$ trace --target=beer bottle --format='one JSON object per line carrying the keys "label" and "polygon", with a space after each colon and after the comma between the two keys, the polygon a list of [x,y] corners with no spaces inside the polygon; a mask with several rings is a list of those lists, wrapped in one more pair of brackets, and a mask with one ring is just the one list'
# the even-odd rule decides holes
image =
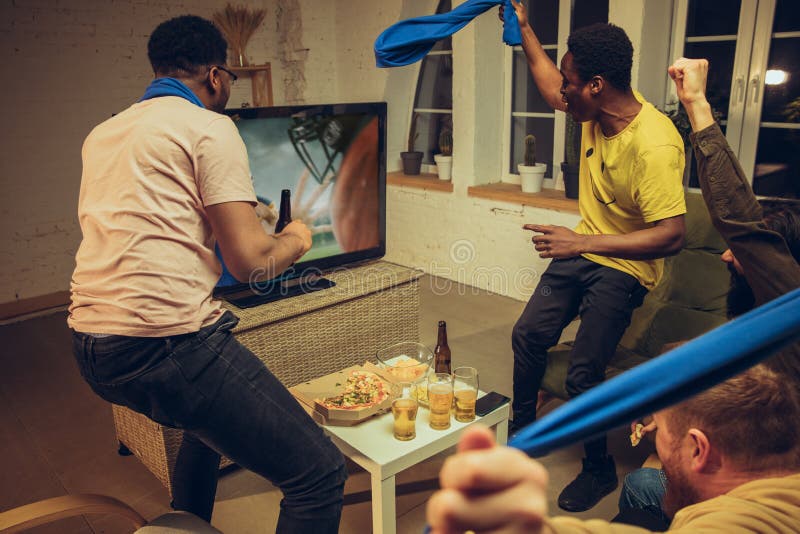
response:
{"label": "beer bottle", "polygon": [[436,373],[451,373],[451,352],[447,342],[446,321],[439,321],[438,326],[438,335],[437,344],[434,351],[434,369]]}
{"label": "beer bottle", "polygon": [[291,210],[291,193],[289,189],[283,189],[281,193],[281,198],[279,212],[279,216],[275,228],[275,234],[279,233],[292,221]]}

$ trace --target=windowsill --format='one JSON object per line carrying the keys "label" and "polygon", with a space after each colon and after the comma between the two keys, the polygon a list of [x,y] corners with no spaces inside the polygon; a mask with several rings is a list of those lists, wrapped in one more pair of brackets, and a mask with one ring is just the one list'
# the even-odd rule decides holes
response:
{"label": "windowsill", "polygon": [[543,189],[538,193],[522,193],[520,185],[505,183],[501,182],[469,187],[468,192],[469,197],[482,198],[520,204],[533,207],[572,213],[579,213],[578,203],[577,199],[567,199],[563,190]]}
{"label": "windowsill", "polygon": [[440,180],[436,174],[426,173],[422,173],[419,175],[406,175],[400,171],[387,173],[387,184],[392,185],[447,192],[453,192],[453,185],[451,180]]}

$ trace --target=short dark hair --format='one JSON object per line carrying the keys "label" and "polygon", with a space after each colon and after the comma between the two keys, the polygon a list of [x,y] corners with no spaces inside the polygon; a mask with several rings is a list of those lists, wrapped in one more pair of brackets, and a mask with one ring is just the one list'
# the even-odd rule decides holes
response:
{"label": "short dark hair", "polygon": [[189,15],[184,15],[162,22],[152,33],[148,42],[148,57],[155,73],[160,74],[176,74],[182,71],[191,74],[196,74],[199,68],[209,65],[225,63],[227,54],[227,42],[218,28],[210,21],[197,16]]}
{"label": "short dark hair", "polygon": [[800,200],[792,199],[781,199],[769,198],[759,200],[763,211],[763,219],[765,226],[769,229],[774,231],[782,236],[795,260],[800,264]]}
{"label": "short dark hair", "polygon": [[622,28],[609,23],[597,23],[576,30],[568,38],[568,50],[573,56],[573,63],[581,79],[585,82],[589,81],[593,76],[600,75],[614,87],[620,90],[628,90],[631,85],[631,74],[633,55],[633,48],[630,40]]}

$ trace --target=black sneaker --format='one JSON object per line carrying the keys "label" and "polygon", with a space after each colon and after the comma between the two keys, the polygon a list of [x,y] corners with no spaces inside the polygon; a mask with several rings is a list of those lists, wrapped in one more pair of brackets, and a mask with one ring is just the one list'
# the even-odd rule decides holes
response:
{"label": "black sneaker", "polygon": [[617,488],[618,482],[614,460],[610,455],[602,460],[590,460],[584,457],[582,471],[561,493],[558,499],[559,508],[571,512],[581,512],[591,509],[604,497],[612,492]]}

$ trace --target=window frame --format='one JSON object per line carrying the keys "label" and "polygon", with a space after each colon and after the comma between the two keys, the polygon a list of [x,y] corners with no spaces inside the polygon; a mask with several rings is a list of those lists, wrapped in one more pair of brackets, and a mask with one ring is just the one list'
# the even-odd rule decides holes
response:
{"label": "window frame", "polygon": [[[416,64],[414,92],[411,101],[411,110],[409,114],[407,123],[409,127],[406,131],[406,138],[409,135],[411,123],[414,119],[415,115],[430,117],[439,114],[446,114],[451,116],[450,123],[452,124],[453,108],[422,108],[417,106],[417,99],[422,73],[422,65],[428,57],[435,56],[450,56],[452,65],[453,51],[452,42],[451,40],[450,49],[429,51],[423,59]],[[427,163],[423,161],[421,165],[421,172],[427,174],[432,174],[438,172],[435,163]],[[451,0],[449,11],[439,11],[443,0],[435,0],[434,13],[439,14],[452,11],[453,7]],[[452,80],[451,82],[451,107],[452,105]],[[434,83],[432,87],[437,86]]]}
{"label": "window frame", "polygon": [[[504,81],[504,100],[502,151],[500,181],[510,183],[519,183],[519,174],[510,172],[512,147],[511,142],[513,122],[514,117],[554,118],[553,135],[553,176],[544,180],[543,187],[563,190],[564,186],[559,163],[564,159],[566,124],[566,117],[564,113],[553,110],[549,113],[525,112],[516,112],[512,110],[513,100],[513,85],[514,51],[522,51],[522,46],[506,47],[504,54],[505,69],[506,75]],[[556,62],[567,52],[567,40],[570,32],[572,13],[572,0],[559,0],[557,41],[556,45],[549,44],[542,47],[546,50],[556,49]]]}
{"label": "window frame", "polygon": [[[788,32],[772,33],[777,4],[777,0],[741,0],[738,29],[735,36],[721,35],[686,39],[686,27],[688,19],[689,0],[675,0],[673,7],[672,39],[670,45],[671,63],[683,56],[685,44],[689,42],[735,40],[736,46],[730,84],[730,98],[725,132],[727,141],[740,163],[749,183],[753,186],[758,150],[758,143],[763,127],[800,129],[800,124],[796,127],[783,123],[761,122],[764,101],[765,81],[771,47],[775,39],[799,37],[800,32]],[[673,82],[668,79],[666,92],[669,110],[677,108],[678,100]],[[699,191],[698,187],[688,187],[692,191]]]}
{"label": "window frame", "polygon": [[[413,106],[416,102],[416,89],[414,100],[412,104],[412,108],[408,123],[410,124],[415,114],[425,115],[448,114],[451,116],[451,122],[452,124],[453,108],[421,108]],[[453,52],[452,47],[448,50],[433,50],[427,53],[426,57],[435,56],[444,56],[449,55],[452,63]],[[423,162],[421,168],[421,172],[428,173],[437,173],[436,164]],[[419,85],[422,68],[422,62],[420,62],[417,68],[416,83],[415,89]]]}

